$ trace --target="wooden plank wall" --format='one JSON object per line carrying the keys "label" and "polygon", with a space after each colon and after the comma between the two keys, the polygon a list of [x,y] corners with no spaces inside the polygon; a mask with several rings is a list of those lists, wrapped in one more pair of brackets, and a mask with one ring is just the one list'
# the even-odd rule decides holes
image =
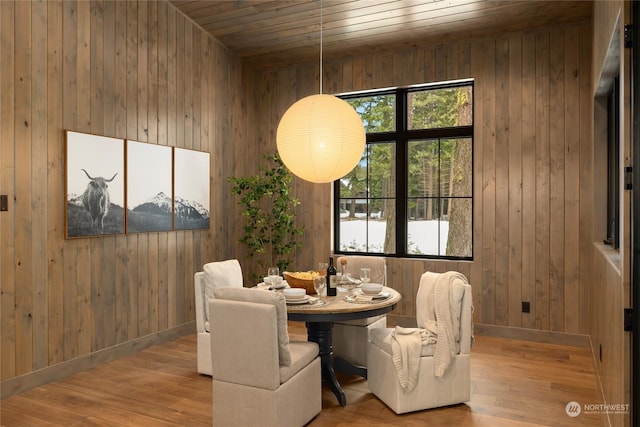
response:
{"label": "wooden plank wall", "polygon": [[[325,58],[323,69],[324,93],[333,93],[465,78],[475,78],[474,199],[474,260],[470,262],[412,260],[388,257],[389,283],[402,292],[403,300],[396,315],[415,317],[415,298],[420,276],[425,271],[459,270],[467,275],[473,287],[476,322],[491,325],[518,327],[566,333],[587,333],[589,256],[592,239],[592,166],[591,27],[589,22],[578,24],[506,34],[487,38],[420,46],[408,50],[342,58]],[[245,93],[264,93],[268,87],[269,102],[247,95],[248,109],[257,114],[260,129],[270,130],[268,143],[258,146],[259,152],[275,151],[275,129],[286,108],[298,98],[318,92],[318,63],[267,71],[247,64],[245,68]],[[296,180],[296,193],[302,202],[298,220],[306,229],[305,246],[298,251],[296,269],[309,269],[330,255],[331,185],[316,185]],[[521,313],[522,300],[531,301],[531,313]],[[246,269],[255,267],[246,259]]]}
{"label": "wooden plank wall", "polygon": [[[220,182],[233,173],[233,154],[228,145],[231,98],[238,81],[232,70],[238,66],[226,49],[165,1],[52,1],[0,2],[0,193],[9,195],[9,211],[0,213],[1,266],[0,327],[1,362],[0,379],[6,380],[194,321],[193,274],[206,262],[230,254],[233,240],[224,224],[227,215],[222,208],[230,196]],[[64,129],[211,152],[211,230],[155,233],[64,240]]]}
{"label": "wooden plank wall", "polygon": [[[595,206],[598,211],[594,215],[593,278],[590,289],[591,294],[589,332],[594,354],[595,366],[599,379],[599,390],[603,401],[609,403],[618,402],[625,404],[631,403],[631,371],[632,367],[631,334],[623,329],[623,308],[631,306],[631,273],[630,269],[631,255],[631,205],[629,192],[622,190],[621,199],[621,246],[617,251],[600,243],[606,235],[606,207],[607,199],[606,180],[596,180],[594,190]],[[628,165],[631,158],[631,138],[632,128],[629,95],[631,90],[630,63],[630,50],[624,47],[624,26],[631,22],[631,2],[613,1],[598,1],[594,3],[593,94],[599,96],[604,88],[610,87],[611,80],[616,75],[620,77],[624,109],[620,116],[621,152],[622,165]],[[604,176],[607,172],[606,158],[607,142],[607,123],[606,100],[601,97],[594,104],[594,176]],[[631,415],[611,413],[607,415],[609,426],[631,426]]]}
{"label": "wooden plank wall", "polygon": [[[590,324],[590,332],[594,355],[595,365],[599,380],[599,390],[602,394],[603,400],[608,403],[630,403],[629,384],[631,374],[628,364],[625,360],[630,351],[625,338],[628,333],[623,333],[623,309],[627,306],[623,303],[624,295],[619,266],[619,254],[608,246],[598,243],[594,243],[593,282],[593,297],[590,309],[592,316]],[[625,426],[625,418],[629,421],[629,415],[611,413],[607,415],[611,426]],[[611,262],[612,258],[618,262]]]}
{"label": "wooden plank wall", "polygon": [[[9,194],[9,212],[0,213],[0,310],[1,380],[7,380],[193,320],[192,274],[206,261],[238,256],[247,274],[256,268],[236,242],[238,235],[237,208],[227,189],[226,176],[251,174],[263,153],[275,151],[275,130],[282,113],[297,99],[318,91],[317,62],[272,71],[238,63],[228,52],[165,2],[92,2],[0,2],[0,194]],[[415,316],[415,295],[421,272],[457,269],[469,277],[474,289],[475,318],[478,323],[572,333],[588,333],[593,200],[591,142],[592,111],[591,32],[589,23],[468,40],[421,46],[408,50],[342,58],[324,58],[324,92],[339,92],[470,77],[476,78],[474,262],[388,259],[390,282],[405,296],[397,314]],[[207,151],[212,155],[211,229],[207,232],[179,232],[71,240],[64,240],[64,187],[63,128]],[[308,269],[330,256],[331,187],[295,181],[296,193],[301,200],[298,223],[305,228],[305,244],[296,255],[296,269]],[[532,313],[520,313],[521,300],[532,301]]]}

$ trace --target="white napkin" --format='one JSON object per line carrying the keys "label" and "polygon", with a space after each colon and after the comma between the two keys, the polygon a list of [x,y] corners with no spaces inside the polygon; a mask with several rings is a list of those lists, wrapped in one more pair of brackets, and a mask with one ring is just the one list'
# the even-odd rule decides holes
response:
{"label": "white napkin", "polygon": [[[307,304],[311,305],[316,303],[320,300],[316,297],[314,297],[307,295],[306,300],[306,304]],[[298,299],[294,300],[286,300],[286,303],[290,304],[299,305],[296,303],[298,303],[302,300],[296,300]],[[298,304],[301,305],[305,305],[303,304]]]}
{"label": "white napkin", "polygon": [[372,302],[373,300],[373,296],[371,295],[366,295],[360,294],[355,296],[355,300],[358,302]]}
{"label": "white napkin", "polygon": [[373,302],[373,296],[369,295],[364,295],[356,293],[348,294],[345,298],[346,301],[350,302],[365,303],[369,303]]}

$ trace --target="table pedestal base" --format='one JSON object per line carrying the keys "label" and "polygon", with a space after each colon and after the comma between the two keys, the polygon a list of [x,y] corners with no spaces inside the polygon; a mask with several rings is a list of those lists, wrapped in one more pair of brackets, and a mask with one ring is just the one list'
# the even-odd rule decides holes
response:
{"label": "table pedestal base", "polygon": [[333,326],[333,322],[306,322],[308,336],[308,340],[317,343],[319,347],[319,355],[321,359],[321,371],[322,381],[330,386],[331,389],[336,396],[341,406],[346,406],[346,397],[342,388],[336,378],[333,362],[332,332]]}
{"label": "table pedestal base", "polygon": [[342,372],[349,375],[355,375],[367,379],[367,368],[363,366],[356,365],[346,360],[339,357],[334,357],[333,364],[335,370]]}
{"label": "table pedestal base", "polygon": [[381,315],[393,310],[401,299],[400,293],[388,287],[390,297],[374,304],[353,304],[345,301],[340,297],[331,297],[323,298],[324,303],[304,307],[304,308],[293,305],[287,305],[287,318],[291,321],[304,321],[307,329],[307,340],[318,344],[321,363],[321,371],[322,381],[328,385],[336,396],[340,405],[345,406],[346,402],[345,394],[336,377],[336,370],[349,374],[357,375],[367,379],[367,368],[363,366],[356,366],[333,355],[332,334],[334,322],[359,319]]}

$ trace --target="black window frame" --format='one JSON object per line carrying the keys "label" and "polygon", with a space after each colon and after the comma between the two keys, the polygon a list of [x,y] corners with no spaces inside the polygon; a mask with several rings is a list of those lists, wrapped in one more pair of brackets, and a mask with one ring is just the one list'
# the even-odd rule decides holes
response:
{"label": "black window frame", "polygon": [[614,78],[611,89],[607,97],[607,111],[608,115],[607,122],[607,204],[606,239],[603,243],[611,245],[615,250],[619,249],[620,239],[620,228],[619,224],[620,212],[620,154],[619,139],[620,131],[619,127],[620,119],[620,97],[619,78]]}
{"label": "black window frame", "polygon": [[[353,251],[344,251],[340,249],[340,179],[333,182],[333,213],[334,227],[333,250],[335,254],[380,256],[402,258],[453,260],[473,261],[475,249],[474,239],[475,177],[473,172],[475,153],[475,79],[464,79],[459,81],[441,82],[375,90],[353,92],[336,96],[344,100],[384,95],[395,95],[396,123],[396,130],[391,132],[366,133],[366,146],[378,143],[395,143],[396,149],[396,192],[395,196],[396,206],[396,245],[394,253]],[[409,142],[417,140],[451,139],[468,137],[471,141],[471,197],[465,197],[471,200],[471,238],[472,252],[471,256],[458,256],[415,254],[408,253],[407,235],[408,221],[407,217],[408,211],[408,150]],[[415,92],[461,87],[471,86],[472,110],[472,124],[467,126],[426,129],[408,129],[408,94]]]}

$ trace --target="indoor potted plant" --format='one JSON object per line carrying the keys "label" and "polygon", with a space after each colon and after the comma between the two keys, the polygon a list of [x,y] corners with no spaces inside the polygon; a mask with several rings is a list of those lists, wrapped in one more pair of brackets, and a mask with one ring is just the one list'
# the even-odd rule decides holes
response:
{"label": "indoor potted plant", "polygon": [[[244,234],[238,241],[248,247],[248,257],[255,257],[258,265],[265,273],[270,266],[277,266],[281,272],[286,270],[291,261],[292,253],[296,246],[301,246],[300,237],[302,233],[302,229],[295,226],[295,207],[300,204],[299,200],[293,196],[291,187],[292,175],[286,168],[277,154],[267,154],[262,157],[270,164],[266,166],[259,166],[257,175],[245,177],[229,177],[228,181],[232,184],[232,193],[240,196],[238,203],[242,210],[241,214],[244,219],[243,229]],[[252,279],[261,278],[260,274],[252,273]]]}

